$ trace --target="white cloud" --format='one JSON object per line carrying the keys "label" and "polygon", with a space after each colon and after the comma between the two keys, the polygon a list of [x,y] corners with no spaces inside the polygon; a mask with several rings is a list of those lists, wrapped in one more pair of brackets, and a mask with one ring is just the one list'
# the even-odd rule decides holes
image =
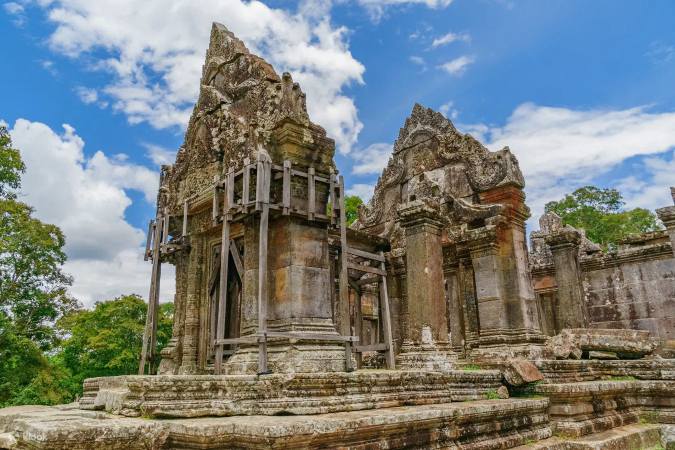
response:
{"label": "white cloud", "polygon": [[147,143],[143,144],[147,151],[146,155],[152,162],[158,166],[172,164],[175,162],[176,156],[177,151],[167,149],[158,145]]}
{"label": "white cloud", "polygon": [[[503,127],[489,127],[482,125],[490,148],[496,150],[508,144],[517,157],[526,179],[529,205],[535,218],[541,213],[546,202],[557,199],[586,183],[591,183],[594,179],[632,157],[654,155],[670,151],[675,148],[675,112],[653,113],[646,106],[620,110],[578,110],[541,106],[526,102],[515,109]],[[627,195],[629,206],[660,206],[667,200],[667,183],[673,183],[673,162],[658,158],[648,158],[643,163],[647,173],[651,173],[651,183],[635,185],[635,189]],[[650,200],[648,196],[657,191],[662,193]],[[648,192],[644,189],[651,185],[656,190]],[[621,183],[624,187],[630,184],[630,179]],[[645,176],[641,175],[632,180],[644,180]],[[645,195],[638,195],[643,190]]]}
{"label": "white cloud", "polygon": [[212,21],[221,21],[246,43],[252,51],[266,58],[280,71],[289,71],[307,93],[308,109],[314,120],[326,128],[330,136],[336,139],[340,151],[347,153],[355,142],[362,127],[354,101],[342,92],[350,83],[362,83],[363,65],[354,58],[348,48],[348,29],[330,25],[329,3],[318,1],[305,1],[296,14],[269,7],[259,1],[227,0],[204,0],[197,6],[191,2],[156,0],[122,0],[114,2],[92,2],[88,0],[41,1],[56,28],[49,40],[51,49],[74,58],[84,54],[94,61],[93,67],[111,73],[111,81],[97,91],[109,97],[114,110],[123,112],[131,123],[147,122],[158,128],[177,126],[185,127],[199,88],[199,80]]}
{"label": "white cloud", "polygon": [[470,42],[471,38],[469,34],[465,33],[457,33],[449,32],[449,33],[434,39],[432,43],[432,47],[434,48],[445,45],[449,44],[456,41]]}
{"label": "white cloud", "polygon": [[453,101],[448,101],[440,106],[438,111],[442,114],[447,118],[451,120],[455,120],[458,116],[459,115],[459,111],[453,107],[454,105]]}
{"label": "white cloud", "polygon": [[15,2],[7,2],[3,4],[3,8],[7,14],[13,17],[13,21],[14,25],[18,27],[22,27],[25,23],[26,19],[25,14],[25,7],[21,3]]}
{"label": "white cloud", "polygon": [[80,86],[75,88],[75,92],[83,103],[87,104],[91,104],[97,102],[99,98],[96,90],[94,89]]}
{"label": "white cloud", "polygon": [[355,195],[359,197],[366,203],[369,201],[372,196],[374,191],[375,185],[371,184],[364,184],[356,183],[346,190],[346,195]]}
{"label": "white cloud", "polygon": [[375,21],[380,20],[388,7],[407,5],[423,5],[433,9],[438,9],[448,7],[454,0],[356,0],[359,4],[366,8],[371,18]]}
{"label": "white cloud", "polygon": [[653,41],[649,46],[646,56],[651,59],[652,62],[656,64],[664,64],[675,60],[675,46],[671,45],[658,41]]}
{"label": "white cloud", "polygon": [[387,143],[376,143],[370,145],[364,149],[354,151],[351,156],[355,162],[352,169],[352,173],[357,175],[372,174],[380,174],[387,164],[392,154],[392,145]]}
{"label": "white cloud", "polygon": [[410,56],[409,59],[412,63],[423,66],[426,64],[424,59],[422,57],[416,56],[412,55],[414,56]]}
{"label": "white cloud", "polygon": [[635,171],[640,173],[640,177],[633,175],[629,176],[619,181],[616,187],[624,196],[628,208],[639,207],[652,210],[672,204],[672,199],[669,188],[671,186],[675,186],[675,151],[672,151],[660,157],[646,157],[632,168]]}
{"label": "white cloud", "polygon": [[[66,252],[69,258],[64,270],[75,277],[71,292],[88,306],[96,301],[131,292],[146,296],[149,284],[150,266],[142,261],[145,232],[126,222],[124,215],[131,202],[124,190],[133,189],[143,192],[148,201],[154,201],[158,174],[144,167],[125,162],[123,154],[110,158],[100,151],[88,159],[83,152],[85,143],[70,125],[64,125],[62,134],[58,134],[45,124],[18,119],[10,131],[15,147],[20,149],[27,168],[22,185],[22,199],[35,208],[36,218],[60,226],[66,237]],[[171,299],[175,289],[171,269],[167,269],[163,280],[162,299]]]}
{"label": "white cloud", "polygon": [[464,55],[440,65],[439,67],[447,72],[452,75],[457,76],[463,74],[467,67],[471,64],[475,62],[475,57],[471,56]]}

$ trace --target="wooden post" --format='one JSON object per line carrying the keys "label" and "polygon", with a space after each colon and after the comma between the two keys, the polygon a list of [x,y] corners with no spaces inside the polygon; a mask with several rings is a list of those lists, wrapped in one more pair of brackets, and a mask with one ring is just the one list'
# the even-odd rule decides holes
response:
{"label": "wooden post", "polygon": [[[229,202],[231,197],[228,194],[230,190],[231,178],[231,172],[228,172],[224,187],[225,193],[223,201],[223,218],[221,238],[220,261],[220,272],[219,289],[218,310],[216,330],[216,341],[224,338],[226,314],[227,292],[227,282],[229,265],[230,229],[229,211],[231,206]],[[214,373],[217,375],[221,374],[223,355],[223,345],[215,345],[215,352]]]}
{"label": "wooden post", "polygon": [[337,208],[335,192],[336,185],[335,180],[336,182],[336,177],[333,168],[331,168],[329,178],[329,201],[331,210],[330,213],[330,220],[331,226],[335,226],[336,208]]}
{"label": "wooden post", "polygon": [[308,199],[307,210],[308,220],[314,220],[315,210],[316,204],[315,168],[310,166],[308,169],[307,183],[308,181]]}
{"label": "wooden post", "polygon": [[218,190],[217,176],[214,176],[213,198],[212,201],[212,221],[215,223],[213,224],[217,223],[220,211],[219,212],[218,194],[219,188]]}
{"label": "wooden post", "polygon": [[162,238],[163,222],[164,218],[158,217],[155,222],[152,245],[152,262],[153,262],[150,288],[148,302],[148,308],[146,316],[146,323],[144,331],[139,368],[139,375],[143,375],[145,371],[146,360],[149,364],[149,368],[148,373],[150,373],[154,357],[154,346],[156,342],[156,330],[157,306],[158,304],[161,273],[160,246]]}
{"label": "wooden post", "polygon": [[247,211],[247,206],[250,200],[250,160],[248,157],[244,159],[243,177],[242,186],[242,198],[243,212],[246,213]]}
{"label": "wooden post", "polygon": [[258,193],[257,199],[261,201],[261,208],[259,238],[258,272],[258,333],[264,335],[259,343],[258,362],[258,374],[264,374],[269,373],[267,362],[267,337],[266,339],[267,325],[268,287],[267,273],[269,202],[270,192],[271,162],[266,157],[265,160],[259,160],[257,177]]}
{"label": "wooden post", "polygon": [[164,215],[162,221],[163,225],[162,236],[162,243],[165,244],[168,242],[169,228],[170,218],[168,210],[168,208],[164,208]]}
{"label": "wooden post", "polygon": [[144,256],[144,261],[147,261],[149,258],[149,254],[151,249],[152,241],[152,237],[154,233],[155,222],[154,220],[150,220],[149,222],[147,235],[146,240],[146,246]]}
{"label": "wooden post", "polygon": [[187,236],[188,222],[188,201],[186,200],[184,201],[183,214],[182,235],[183,239]]}
{"label": "wooden post", "polygon": [[283,205],[282,214],[286,215],[290,214],[291,200],[291,190],[292,168],[292,164],[290,160],[284,160],[283,167],[282,199]]}
{"label": "wooden post", "polygon": [[[365,345],[362,341],[362,326],[363,322],[362,313],[362,302],[361,293],[360,289],[355,289],[355,334],[359,339],[359,345]],[[362,365],[362,353],[358,352],[355,354],[356,362],[356,367],[361,369]]]}
{"label": "wooden post", "polygon": [[[387,288],[386,274],[381,276],[381,282],[379,287],[380,291],[379,300],[380,298],[380,307],[383,308],[382,315],[383,320],[384,338],[387,349],[385,355],[387,366],[390,370],[395,369],[395,363],[391,323],[391,316]],[[381,270],[386,273],[386,269],[385,262],[381,260],[380,264]],[[380,251],[380,255],[384,260],[384,253]]]}
{"label": "wooden post", "polygon": [[[339,278],[339,286],[340,296],[338,309],[339,329],[340,334],[348,337],[351,333],[349,307],[348,276],[348,259],[346,229],[346,218],[344,202],[344,178],[340,175],[338,184],[339,188],[339,193],[340,235],[341,249],[340,258],[341,266]],[[346,368],[347,372],[353,370],[351,358],[351,342],[346,341],[345,346]]]}

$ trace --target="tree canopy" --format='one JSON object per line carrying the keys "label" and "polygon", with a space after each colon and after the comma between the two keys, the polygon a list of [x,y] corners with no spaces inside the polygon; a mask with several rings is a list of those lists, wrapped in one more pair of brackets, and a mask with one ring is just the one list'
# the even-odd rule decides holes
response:
{"label": "tree canopy", "polygon": [[358,217],[358,210],[359,206],[363,204],[363,200],[359,197],[355,195],[345,196],[345,212],[347,224],[348,226],[352,224]]}
{"label": "tree canopy", "polygon": [[615,189],[603,189],[593,186],[584,186],[567,195],[563,199],[547,203],[545,207],[546,212],[554,212],[562,218],[564,224],[584,229],[588,238],[606,248],[610,248],[631,234],[653,231],[659,229],[659,224],[654,213],[642,208],[624,209],[625,203],[620,192]]}

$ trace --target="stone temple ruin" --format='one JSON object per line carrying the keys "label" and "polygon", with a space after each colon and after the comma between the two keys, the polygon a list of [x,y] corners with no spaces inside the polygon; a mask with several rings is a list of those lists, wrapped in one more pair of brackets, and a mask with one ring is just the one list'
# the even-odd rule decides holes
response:
{"label": "stone temple ruin", "polygon": [[[552,214],[541,218],[541,231],[532,233],[530,254],[526,245],[524,180],[516,159],[508,148],[492,153],[471,136],[462,134],[441,114],[416,104],[402,129],[371,200],[352,227],[346,227],[343,182],[333,161],[334,143],[307,115],[304,94],[288,73],[279,76],[269,64],[253,54],[222,25],[214,24],[197,102],[175,164],[162,169],[156,219],[149,227],[147,254],[153,265],[148,319],[138,375],[88,379],[79,403],[55,407],[26,406],[0,410],[0,448],[61,449],[182,449],[343,448],[366,449],[456,448],[467,449],[636,449],[675,446],[675,406],[675,205],[657,210],[666,230],[633,237],[608,254]],[[177,286],[172,340],[158,355],[154,353],[161,264],[175,264]]]}

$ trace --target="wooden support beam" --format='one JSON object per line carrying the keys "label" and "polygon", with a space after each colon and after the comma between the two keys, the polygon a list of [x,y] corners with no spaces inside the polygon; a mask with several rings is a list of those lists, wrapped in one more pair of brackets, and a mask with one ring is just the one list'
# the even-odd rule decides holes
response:
{"label": "wooden support beam", "polygon": [[218,177],[214,176],[213,196],[212,199],[212,221],[216,224],[220,215],[219,207],[218,194]]}
{"label": "wooden support beam", "polygon": [[143,375],[145,372],[146,361],[149,366],[148,372],[150,374],[154,358],[156,340],[157,320],[157,314],[161,274],[161,261],[160,254],[161,236],[163,228],[163,218],[159,217],[155,220],[152,251],[152,271],[150,288],[148,300],[148,308],[146,316],[146,323],[143,336],[141,354],[141,358],[139,364],[139,375]]}
{"label": "wooden support beam", "polygon": [[[226,194],[230,191],[231,173],[228,173],[224,187],[225,193],[223,201],[223,218],[221,236],[220,259],[220,272],[219,289],[218,306],[216,328],[216,340],[224,338],[226,314],[228,270],[229,269],[230,225],[229,217],[231,204],[229,202],[230,196]],[[217,375],[221,374],[223,355],[223,350],[222,346],[218,346],[215,350],[214,373]]]}
{"label": "wooden support beam", "polygon": [[[355,334],[361,341],[362,337],[362,328],[363,323],[362,312],[362,301],[361,292],[357,285],[355,291],[356,298],[355,299]],[[356,367],[360,369],[362,366],[362,356],[360,353],[356,353],[355,357],[356,361]]]}
{"label": "wooden support beam", "polygon": [[329,206],[331,210],[330,213],[330,219],[331,227],[335,225],[336,210],[337,210],[335,191],[336,187],[336,178],[333,167],[330,168],[329,183]]}
{"label": "wooden support beam", "polygon": [[244,267],[242,259],[238,249],[234,241],[235,240],[231,240],[230,245],[230,252],[233,258],[234,263],[238,274],[240,279],[243,280],[244,272]]}
{"label": "wooden support beam", "polygon": [[353,255],[381,262],[385,261],[383,260],[385,259],[378,254],[365,251],[357,249],[351,247],[347,247],[347,252]]}
{"label": "wooden support beam", "polygon": [[309,221],[314,220],[315,209],[316,205],[316,193],[315,178],[315,167],[309,167],[307,180],[308,184],[308,194],[307,217]]}
{"label": "wooden support beam", "polygon": [[242,204],[244,208],[244,212],[246,212],[246,208],[250,201],[250,174],[251,168],[250,164],[250,160],[247,156],[244,160],[244,164],[242,186]]}
{"label": "wooden support beam", "polygon": [[377,274],[377,275],[386,276],[386,271],[384,271],[379,268],[368,266],[363,265],[356,263],[348,262],[347,264],[349,269],[351,269],[363,272]]}
{"label": "wooden support beam", "polygon": [[[379,343],[381,344],[363,345],[354,346],[354,350],[357,354],[365,352],[380,351],[386,351],[388,350],[388,346],[384,343]],[[362,355],[358,355],[359,357]]]}
{"label": "wooden support beam", "polygon": [[[382,261],[380,265],[381,269],[384,273],[380,286],[380,300],[382,311],[381,315],[383,319],[384,337],[385,343],[388,347],[385,356],[388,369],[392,370],[395,369],[395,363],[391,323],[391,315],[389,302],[385,262]],[[382,251],[380,251],[380,256],[384,259],[384,255]]]}
{"label": "wooden support beam", "polygon": [[268,285],[267,269],[268,257],[268,232],[269,210],[270,183],[271,173],[271,161],[265,157],[265,160],[259,159],[258,164],[258,173],[257,182],[260,194],[257,198],[261,201],[260,205],[261,211],[260,220],[258,264],[259,271],[258,276],[258,332],[264,335],[259,345],[258,360],[258,374],[264,374],[269,373],[267,361],[267,341],[266,337],[267,327]]}
{"label": "wooden support beam", "polygon": [[358,294],[362,293],[361,292],[361,289],[359,285],[357,284],[356,284],[355,280],[349,279],[349,286]]}
{"label": "wooden support beam", "polygon": [[263,167],[263,163],[259,158],[257,163],[256,178],[256,196],[255,211],[262,211],[262,206],[264,195],[264,190],[262,185],[264,168]]}
{"label": "wooden support beam", "polygon": [[150,220],[148,226],[148,230],[146,240],[146,246],[144,256],[144,261],[145,261],[149,260],[152,243],[152,237],[154,233],[155,220]]}
{"label": "wooden support beam", "polygon": [[165,206],[164,211],[164,215],[162,219],[163,228],[162,233],[162,243],[165,244],[168,242],[169,228],[170,218],[168,210]]}
{"label": "wooden support beam", "polygon": [[[351,330],[349,306],[348,279],[348,263],[346,225],[346,219],[344,201],[344,180],[341,175],[338,182],[339,194],[338,203],[339,201],[340,227],[340,239],[341,247],[340,258],[341,268],[339,276],[339,288],[340,296],[338,308],[338,316],[339,332],[344,336],[351,335]],[[346,371],[353,371],[352,362],[351,345],[348,341],[345,345]]]}
{"label": "wooden support beam", "polygon": [[283,165],[282,197],[282,215],[290,215],[291,199],[292,162],[289,160],[284,160]]}

